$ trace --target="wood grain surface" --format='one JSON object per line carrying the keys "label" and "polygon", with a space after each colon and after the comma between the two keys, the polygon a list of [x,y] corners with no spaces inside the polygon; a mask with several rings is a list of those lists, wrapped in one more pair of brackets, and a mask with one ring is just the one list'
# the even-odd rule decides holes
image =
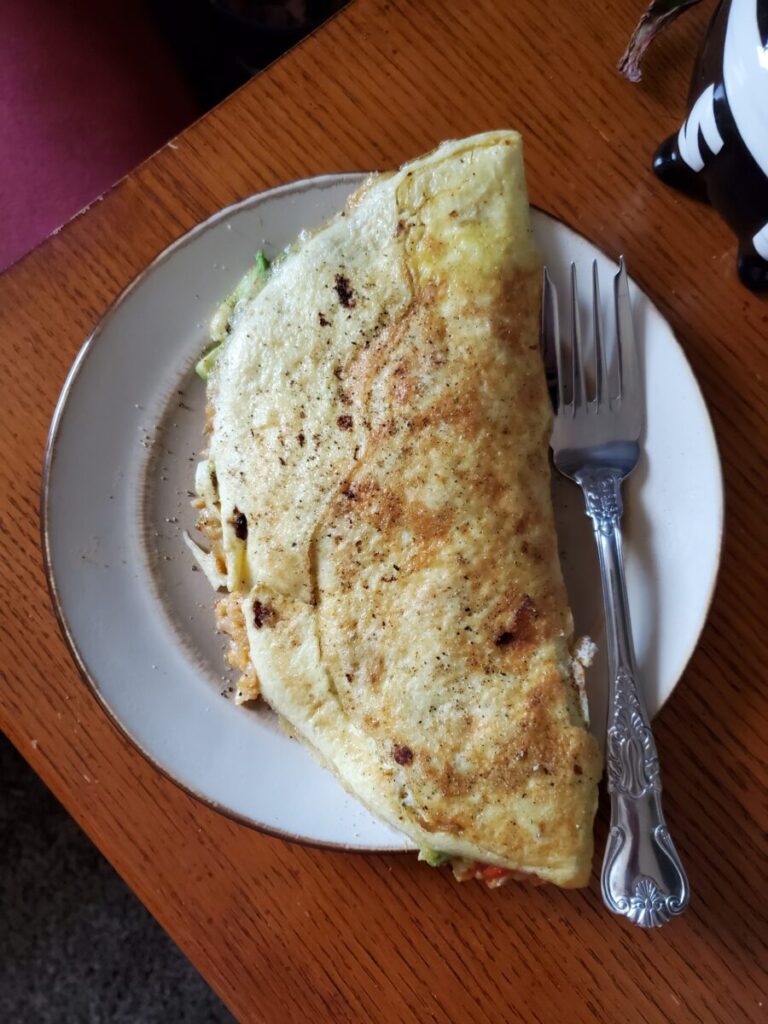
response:
{"label": "wood grain surface", "polygon": [[[628,86],[613,69],[642,4],[639,0],[550,4],[483,0],[359,0],[167,147],[0,279],[0,332],[5,370],[0,435],[2,589],[0,726],[240,1018],[249,1022],[545,1022],[735,1022],[766,1020],[766,763],[768,751],[768,576],[766,559],[768,490],[768,304],[748,294],[734,280],[734,241],[712,211],[677,197],[654,180],[648,165],[655,144],[678,124],[705,11],[678,21],[649,56],[643,85]],[[532,200],[570,222],[612,254],[625,253],[636,278],[670,319],[703,386],[713,416],[725,467],[727,520],[723,566],[711,614],[697,652],[657,723],[670,823],[688,867],[694,896],[687,914],[658,933],[643,933],[606,914],[595,878],[587,891],[457,886],[445,870],[429,870],[410,856],[371,856],[318,851],[258,835],[201,806],[152,769],[118,734],[79,679],[58,631],[46,590],[38,539],[38,493],[45,438],[57,394],[77,349],[117,294],[166,245],[211,212],[266,186],[321,172],[392,166],[448,138],[503,125],[523,130]],[[606,837],[604,799],[598,827],[598,849]]]}

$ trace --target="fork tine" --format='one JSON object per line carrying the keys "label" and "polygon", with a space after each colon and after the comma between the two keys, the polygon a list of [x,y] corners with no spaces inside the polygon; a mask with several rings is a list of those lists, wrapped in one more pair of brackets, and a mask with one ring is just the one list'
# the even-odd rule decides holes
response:
{"label": "fork tine", "polygon": [[571,380],[572,386],[571,390],[574,412],[585,404],[583,362],[581,333],[578,300],[578,291],[576,265],[572,261],[571,266],[571,337],[572,341],[571,364]]}
{"label": "fork tine", "polygon": [[642,385],[639,370],[626,265],[624,257],[619,257],[619,268],[614,278],[614,294],[616,323],[618,383],[621,408],[641,419],[643,406]]}
{"label": "fork tine", "polygon": [[548,268],[545,267],[543,276],[542,319],[541,331],[542,335],[542,352],[547,372],[548,380],[553,371],[556,378],[552,383],[556,389],[557,403],[557,411],[565,405],[564,386],[562,368],[562,356],[559,326],[559,318],[556,288],[549,274]]}
{"label": "fork tine", "polygon": [[593,259],[593,324],[594,346],[595,386],[595,404],[599,411],[601,406],[606,406],[609,399],[608,368],[603,336],[598,266],[597,261]]}

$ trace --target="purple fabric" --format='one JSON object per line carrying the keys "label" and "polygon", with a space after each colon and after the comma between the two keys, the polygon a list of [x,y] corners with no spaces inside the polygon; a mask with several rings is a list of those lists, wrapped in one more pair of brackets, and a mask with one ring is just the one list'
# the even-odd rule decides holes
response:
{"label": "purple fabric", "polygon": [[143,4],[124,0],[0,0],[0,269],[19,258],[194,119],[197,110],[170,56],[159,39]]}

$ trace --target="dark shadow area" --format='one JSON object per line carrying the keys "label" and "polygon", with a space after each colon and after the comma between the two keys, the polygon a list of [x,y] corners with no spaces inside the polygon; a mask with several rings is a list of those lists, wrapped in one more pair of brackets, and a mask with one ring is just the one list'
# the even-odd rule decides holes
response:
{"label": "dark shadow area", "polygon": [[167,46],[171,49],[201,108],[209,109],[293,46],[344,5],[347,0],[285,0],[281,2],[262,2],[258,0],[148,0],[150,10]]}
{"label": "dark shadow area", "polygon": [[189,962],[6,739],[0,733],[0,1020],[13,1024],[227,1024],[235,1020]]}

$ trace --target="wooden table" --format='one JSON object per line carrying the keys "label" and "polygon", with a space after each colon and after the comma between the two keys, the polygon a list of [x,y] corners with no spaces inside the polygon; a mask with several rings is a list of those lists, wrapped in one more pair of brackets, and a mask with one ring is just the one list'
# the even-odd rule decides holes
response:
{"label": "wooden table", "polygon": [[[677,125],[705,11],[677,23],[649,56],[643,86],[629,86],[613,70],[642,2],[495,3],[490,0],[360,0],[173,142],[0,280],[0,331],[3,347],[1,570],[3,582],[1,727],[240,1018],[268,1022],[619,1022],[757,1021],[766,1019],[765,805],[768,744],[766,514],[768,503],[768,305],[742,290],[733,277],[734,241],[710,210],[680,199],[657,183],[648,170],[653,145]],[[304,849],[242,828],[192,800],[154,770],[117,733],[79,679],[58,632],[46,591],[38,542],[38,487],[46,433],[57,394],[74,355],[109,303],[151,258],[200,219],[250,193],[291,179],[342,169],[391,167],[449,137],[501,125],[524,131],[531,199],[572,223],[612,254],[624,252],[638,280],[670,319],[699,377],[713,414],[725,467],[728,514],[723,566],[711,615],[698,650],[658,723],[670,821],[689,870],[694,896],[688,913],[660,933],[641,933],[603,911],[596,881],[582,893],[512,886],[494,894],[473,883],[457,888],[444,871],[430,871],[410,856],[368,856]],[[605,806],[598,825],[599,849],[605,837]]]}

